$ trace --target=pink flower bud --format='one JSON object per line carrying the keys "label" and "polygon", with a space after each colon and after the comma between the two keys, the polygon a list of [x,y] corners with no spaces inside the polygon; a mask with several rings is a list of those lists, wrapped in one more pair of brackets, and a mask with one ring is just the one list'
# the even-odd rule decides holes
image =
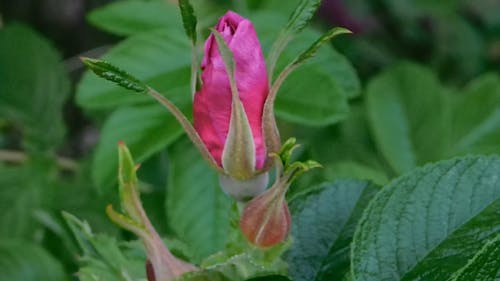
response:
{"label": "pink flower bud", "polygon": [[[229,11],[220,19],[215,28],[222,36],[233,54],[235,65],[235,79],[240,99],[250,127],[254,149],[248,151],[255,154],[250,156],[255,160],[251,173],[262,169],[266,161],[267,155],[263,134],[262,120],[264,104],[268,94],[268,79],[266,67],[261,47],[252,23],[248,20],[233,12]],[[208,150],[219,166],[224,167],[222,158],[230,126],[232,107],[232,96],[229,79],[225,66],[213,34],[211,34],[205,44],[205,52],[201,66],[202,70],[202,88],[194,95],[194,127]],[[249,157],[248,155],[232,155],[229,157]]]}

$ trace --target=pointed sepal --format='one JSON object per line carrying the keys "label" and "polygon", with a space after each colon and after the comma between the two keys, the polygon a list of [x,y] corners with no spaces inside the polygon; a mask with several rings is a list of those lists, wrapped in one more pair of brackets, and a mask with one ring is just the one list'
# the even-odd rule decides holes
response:
{"label": "pointed sepal", "polygon": [[219,51],[223,60],[229,79],[232,95],[232,105],[229,129],[222,154],[222,165],[226,174],[238,180],[247,180],[252,178],[255,174],[256,154],[256,150],[252,132],[249,121],[242,103],[239,96],[234,74],[235,65],[231,51],[220,33],[214,29],[212,29],[217,45]]}
{"label": "pointed sepal", "polygon": [[249,242],[259,247],[264,248],[274,246],[286,240],[291,226],[291,218],[285,197],[286,191],[288,188],[289,183],[285,181],[280,181],[264,193],[255,198],[246,205],[243,211],[240,222],[240,229]]}
{"label": "pointed sepal", "polygon": [[163,243],[160,237],[151,223],[144,210],[141,203],[137,186],[138,181],[136,173],[138,166],[135,164],[131,154],[125,143],[119,142],[118,148],[119,160],[119,184],[121,204],[124,213],[119,213],[113,209],[112,205],[108,205],[106,212],[109,218],[115,223],[121,227],[132,232],[140,237],[146,249],[148,260],[151,263],[152,271],[154,275],[153,280],[160,281],[171,281],[187,272],[196,270],[195,266],[180,260],[173,256]]}

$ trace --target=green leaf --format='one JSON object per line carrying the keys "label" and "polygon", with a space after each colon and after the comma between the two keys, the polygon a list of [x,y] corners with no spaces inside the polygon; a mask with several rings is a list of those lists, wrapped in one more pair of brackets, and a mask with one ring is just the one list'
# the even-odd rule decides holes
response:
{"label": "green leaf", "polygon": [[248,281],[292,281],[289,278],[281,275],[269,275],[267,276],[257,277],[245,280]]}
{"label": "green leaf", "polygon": [[190,246],[196,261],[200,261],[201,259],[222,249],[228,236],[229,228],[229,215],[231,200],[220,190],[216,173],[210,169],[190,142],[183,138],[170,149],[171,163],[167,188],[166,209],[167,217],[171,227],[180,238]]}
{"label": "green leaf", "polygon": [[277,61],[283,51],[294,36],[304,29],[314,15],[322,0],[302,0],[297,6],[290,16],[286,25],[284,29],[280,33],[278,37],[274,43],[272,48],[269,54],[268,64],[269,70],[269,74],[272,78],[273,71]]}
{"label": "green leaf", "polygon": [[285,28],[285,33],[290,34],[294,34],[298,33],[304,29],[306,25],[307,25],[314,15],[317,9],[321,3],[321,0],[302,0],[298,5],[291,15]]}
{"label": "green leaf", "polygon": [[462,268],[451,280],[454,281],[466,281],[471,280],[480,281],[497,280],[500,276],[500,232],[496,237],[486,243],[482,249],[469,261],[467,265]]}
{"label": "green leaf", "polygon": [[107,188],[113,185],[116,181],[118,169],[118,156],[116,148],[118,141],[124,141],[132,151],[136,161],[141,162],[146,160],[155,153],[160,151],[179,138],[183,132],[175,118],[162,107],[157,104],[153,105],[121,108],[113,112],[103,125],[102,132],[98,145],[95,152],[92,167],[92,173],[95,184],[99,188]]}
{"label": "green leaf", "polygon": [[130,74],[108,62],[96,59],[86,58],[82,58],[82,62],[92,71],[98,76],[107,80],[113,82],[122,87],[126,89],[140,93],[144,93],[148,87],[144,83]]}
{"label": "green leaf", "polygon": [[17,281],[60,281],[67,280],[63,270],[62,264],[48,253],[48,252],[39,246],[23,240],[0,240],[0,270],[2,280]]}
{"label": "green leaf", "polygon": [[[305,125],[314,126],[324,126],[336,123],[346,118],[349,113],[349,109],[346,97],[335,80],[326,72],[314,65],[305,65],[292,73],[283,84],[280,88],[276,100],[275,109],[276,115],[282,119]],[[308,98],[304,98],[306,94]]]}
{"label": "green leaf", "polygon": [[402,173],[410,170],[420,164],[442,158],[442,153],[447,147],[449,136],[449,106],[443,89],[432,72],[423,67],[408,63],[403,63],[390,68],[369,82],[366,95],[367,107],[370,124],[378,147],[395,172]]}
{"label": "green leaf", "polygon": [[[262,250],[254,248],[252,249],[248,249],[243,253],[238,254],[228,257],[224,255],[226,252],[219,253],[209,258],[222,258],[224,259],[215,264],[203,265],[201,270],[185,274],[178,281],[238,281],[261,280],[260,278],[274,278],[285,281],[290,280],[283,275],[282,261],[276,262],[262,261],[262,252],[256,253]],[[270,279],[262,279],[266,281]]]}
{"label": "green leaf", "polygon": [[456,95],[453,101],[452,138],[454,144],[450,150],[450,154],[455,155],[463,155],[469,153],[500,153],[500,78],[498,74],[491,73],[483,75],[469,83],[460,95]]}
{"label": "green leaf", "polygon": [[0,237],[10,238],[14,237],[30,239],[34,238],[34,233],[42,227],[34,220],[34,214],[36,210],[41,208],[48,200],[53,193],[52,187],[48,184],[46,179],[41,176],[40,172],[29,166],[23,167],[8,167],[0,166],[0,212],[2,215],[0,217]]}
{"label": "green leaf", "polygon": [[351,180],[342,180],[330,183],[325,183],[304,192],[294,197],[289,204],[292,215],[292,237],[293,241],[292,248],[286,253],[285,258],[289,265],[289,271],[295,281],[325,280],[342,280],[345,274],[349,272],[349,248],[355,228],[364,208],[378,189],[376,186],[365,181]]}
{"label": "green leaf", "polygon": [[348,34],[353,33],[349,30],[341,27],[334,27],[324,34],[318,39],[306,50],[299,55],[292,63],[292,65],[299,65],[303,63],[309,59],[315,56],[319,49],[322,45],[328,42],[333,38],[339,35],[344,34]]}
{"label": "green leaf", "polygon": [[[347,102],[349,98],[359,95],[361,87],[356,72],[348,60],[334,49],[328,45],[318,51],[317,55],[292,73],[284,82],[278,93],[275,105],[276,115],[280,118],[302,124],[320,126],[334,123],[347,117],[349,111]],[[278,14],[267,12],[260,12],[252,15],[251,19],[255,26],[265,53],[270,47],[272,41],[279,32],[279,25],[287,19]],[[297,36],[297,37],[282,54],[276,70],[275,75],[311,45],[321,34],[314,30],[309,29]],[[307,92],[307,99],[303,99]],[[277,23],[272,25],[268,22]]]}
{"label": "green leaf", "polygon": [[180,24],[181,20],[174,5],[166,1],[149,1],[127,0],[112,3],[103,7],[96,9],[89,13],[87,18],[91,23],[99,28],[118,35],[130,36],[138,33],[150,31],[154,29],[180,29]]}
{"label": "green leaf", "polygon": [[146,258],[140,244],[134,242],[118,244],[115,239],[104,235],[97,235],[93,234],[91,228],[85,221],[81,221],[69,213],[62,213],[65,219],[83,251],[83,258],[80,259],[81,265],[79,272],[77,274],[81,281],[120,281],[145,280],[145,266]]}
{"label": "green leaf", "polygon": [[[172,101],[185,100],[191,100],[189,84],[190,78],[190,60],[189,43],[182,32],[176,31],[157,30],[132,36],[117,45],[106,54],[103,59],[111,62],[133,74],[144,83],[167,95]],[[77,103],[88,109],[114,108],[118,105],[128,105],[132,104],[154,102],[151,98],[145,95],[134,95],[118,86],[96,76],[92,73],[86,72],[78,85],[76,97]]]}
{"label": "green leaf", "polygon": [[196,16],[195,16],[193,7],[189,1],[190,0],[179,0],[179,6],[181,13],[183,23],[186,34],[191,40],[193,45],[196,45],[197,38],[197,34],[196,29],[197,21]]}
{"label": "green leaf", "polygon": [[62,118],[62,107],[69,91],[69,80],[65,70],[60,62],[61,57],[48,41],[27,27],[15,24],[6,27],[0,30],[0,115],[21,125],[24,136],[24,147],[31,152],[44,152],[52,150],[58,146],[64,137],[65,130]]}
{"label": "green leaf", "polygon": [[500,156],[469,156],[440,162],[417,169],[393,181],[379,192],[365,211],[354,236],[351,260],[353,280],[424,280],[428,281],[447,280],[480,251],[486,241],[498,235],[500,231],[500,218],[497,213],[500,208]]}

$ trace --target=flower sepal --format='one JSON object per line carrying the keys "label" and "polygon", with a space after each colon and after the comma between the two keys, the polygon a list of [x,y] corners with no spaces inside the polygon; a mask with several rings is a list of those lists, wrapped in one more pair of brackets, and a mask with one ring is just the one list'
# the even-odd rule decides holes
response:
{"label": "flower sepal", "polygon": [[281,243],[287,239],[291,224],[291,218],[286,199],[286,194],[292,182],[301,174],[315,168],[322,167],[318,162],[310,160],[302,162],[299,161],[291,162],[291,157],[293,152],[298,146],[295,139],[291,138],[284,143],[281,149],[278,153],[273,154],[276,160],[276,180],[272,187],[260,195],[251,200],[245,207],[242,213],[240,221],[240,229],[249,242],[259,247],[264,248],[271,247]]}
{"label": "flower sepal", "polygon": [[118,155],[119,153],[119,174],[118,178],[121,204],[123,213],[119,213],[113,209],[112,205],[107,205],[106,212],[109,218],[116,224],[140,237],[145,247],[147,256],[146,270],[149,281],[171,281],[187,272],[198,270],[195,266],[176,258],[167,248],[151,223],[144,210],[141,203],[137,186],[138,181],[136,171],[140,167],[135,165],[129,150],[123,142],[119,142]]}

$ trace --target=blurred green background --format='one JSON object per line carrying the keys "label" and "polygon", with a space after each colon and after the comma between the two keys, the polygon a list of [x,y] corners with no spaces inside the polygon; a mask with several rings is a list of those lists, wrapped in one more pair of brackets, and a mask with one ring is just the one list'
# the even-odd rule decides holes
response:
{"label": "blurred green background", "polygon": [[[143,163],[139,173],[145,207],[161,233],[179,243],[179,252],[197,261],[220,249],[226,240],[230,201],[218,188],[216,177],[199,158],[172,117],[162,108],[147,98],[128,93],[86,72],[78,57],[104,57],[154,86],[173,100],[186,114],[190,114],[189,74],[190,54],[177,9],[172,1],[36,0],[1,0],[0,8],[0,280],[76,280],[74,273],[78,270],[80,249],[60,213],[65,210],[89,222],[95,232],[127,240],[134,237],[110,224],[103,211],[108,203],[116,203],[116,142],[124,139],[137,160]],[[292,194],[324,181],[342,178],[360,178],[383,184],[416,166],[469,153],[500,153],[500,0],[351,0],[324,0],[311,25],[292,42],[278,63],[278,71],[330,27],[343,26],[353,31],[353,35],[336,38],[331,45],[324,47],[315,59],[290,76],[280,92],[276,107],[282,138],[296,136],[303,145],[299,158],[318,160],[325,167],[302,178],[292,190]],[[266,53],[298,1],[249,0],[245,1],[202,0],[193,2],[199,21],[199,32],[205,39],[209,29],[227,9],[232,9],[253,20]]]}

